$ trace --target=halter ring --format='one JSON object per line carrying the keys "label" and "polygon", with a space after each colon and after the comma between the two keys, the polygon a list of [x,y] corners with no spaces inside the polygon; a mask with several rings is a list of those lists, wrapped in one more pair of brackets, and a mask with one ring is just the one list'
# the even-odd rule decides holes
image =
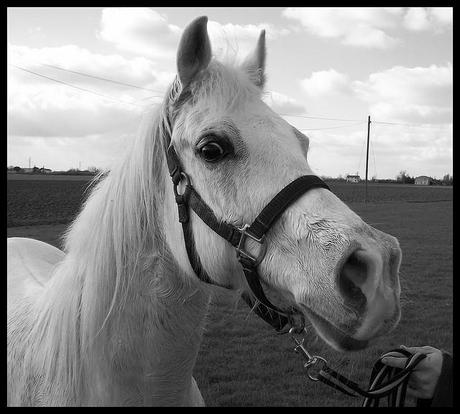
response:
{"label": "halter ring", "polygon": [[319,381],[319,376],[314,376],[310,373],[310,369],[314,367],[319,361],[322,365],[320,369],[318,370],[320,371],[326,364],[327,366],[327,362],[324,358],[314,355],[310,361],[304,364],[304,368],[306,368],[307,372],[307,376],[313,381]]}
{"label": "halter ring", "polygon": [[184,172],[181,172],[180,174],[181,178],[179,182],[173,186],[174,193],[177,198],[177,196],[181,196],[184,194],[179,194],[177,190],[178,185],[182,182],[182,177],[185,181],[185,186],[191,185],[190,184],[190,179],[188,175]]}

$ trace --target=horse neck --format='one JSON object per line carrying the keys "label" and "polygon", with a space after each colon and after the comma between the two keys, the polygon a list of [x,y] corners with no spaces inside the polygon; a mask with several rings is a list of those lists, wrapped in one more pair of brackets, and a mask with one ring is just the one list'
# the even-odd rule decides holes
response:
{"label": "horse neck", "polygon": [[[80,367],[87,401],[124,404],[179,404],[187,398],[191,384],[191,375],[201,340],[205,314],[209,298],[199,287],[198,283],[185,275],[171,254],[170,239],[164,232],[176,233],[172,240],[177,238],[178,230],[171,224],[164,225],[163,221],[171,219],[163,211],[172,211],[164,206],[173,201],[172,191],[163,191],[161,178],[155,183],[147,176],[139,176],[139,159],[131,159],[109,175],[91,195],[82,212],[69,231],[66,244],[67,256],[61,265],[59,278],[54,278],[53,289],[55,296],[70,286],[80,295],[79,301],[73,300],[74,320],[79,322],[70,336],[78,336],[78,340],[67,340],[79,344],[81,356]],[[158,203],[153,203],[145,196],[154,191],[159,192]],[[149,164],[148,171],[156,167],[165,173],[165,162],[155,165]],[[144,148],[143,154],[148,157],[148,151],[155,152],[150,148]],[[52,313],[62,315],[62,311],[48,313],[52,319]],[[65,307],[67,301],[58,301]],[[162,195],[167,199],[162,203]]]}
{"label": "horse neck", "polygon": [[[103,399],[120,404],[139,405],[174,405],[187,404],[191,385],[192,373],[201,342],[208,297],[200,290],[183,283],[183,276],[178,268],[166,258],[157,257],[145,270],[136,275],[137,281],[131,286],[122,309],[114,312],[114,318],[107,323],[107,334],[102,333],[94,347],[98,352],[90,353],[86,363],[87,371],[93,384],[105,383],[106,388],[97,390],[97,394],[88,396],[89,401]],[[99,367],[100,371],[95,371],[93,367]]]}

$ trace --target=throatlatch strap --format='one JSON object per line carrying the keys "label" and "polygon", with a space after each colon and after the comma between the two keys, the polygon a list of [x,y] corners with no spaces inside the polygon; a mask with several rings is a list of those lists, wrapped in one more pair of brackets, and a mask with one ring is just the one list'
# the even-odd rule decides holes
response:
{"label": "throatlatch strap", "polygon": [[274,305],[270,303],[270,301],[266,297],[262,288],[261,287],[256,269],[248,259],[244,257],[240,257],[240,263],[242,264],[245,275],[248,282],[249,286],[259,301],[260,302],[267,307],[282,314],[286,313]]}
{"label": "throatlatch strap", "polygon": [[201,262],[196,252],[194,240],[191,228],[190,228],[188,220],[187,222],[182,222],[182,225],[185,243],[186,248],[189,261],[193,270],[200,280],[206,283],[215,284],[203,268]]}
{"label": "throatlatch strap", "polygon": [[251,295],[245,292],[242,295],[243,300],[245,301],[249,308],[250,308],[262,319],[273,327],[277,331],[279,331],[290,322],[289,318],[280,313],[272,310],[266,306],[256,302],[252,299]]}

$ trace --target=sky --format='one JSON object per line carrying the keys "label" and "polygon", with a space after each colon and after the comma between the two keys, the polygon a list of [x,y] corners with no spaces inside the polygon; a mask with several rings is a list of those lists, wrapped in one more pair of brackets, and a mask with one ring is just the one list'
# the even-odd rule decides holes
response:
{"label": "sky", "polygon": [[395,178],[402,169],[412,176],[425,175],[438,178],[453,173],[452,87],[453,35],[452,8],[379,8],[333,8],[220,7],[132,8],[10,7],[7,14],[8,64],[8,117],[7,166],[38,166],[58,170],[93,167],[108,168],[122,158],[125,147],[160,100],[176,72],[175,56],[182,31],[195,17],[206,15],[213,52],[216,58],[230,56],[242,59],[253,50],[261,30],[266,29],[267,50],[265,102],[294,126],[310,137],[309,164],[317,175],[335,177],[358,173],[364,179],[366,155],[367,121],[370,115],[369,178]]}

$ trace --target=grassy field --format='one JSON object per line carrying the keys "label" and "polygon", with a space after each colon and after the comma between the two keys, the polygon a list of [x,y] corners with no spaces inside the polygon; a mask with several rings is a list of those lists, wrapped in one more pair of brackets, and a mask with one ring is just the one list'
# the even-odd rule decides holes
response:
{"label": "grassy field", "polygon": [[[453,227],[453,192],[451,187],[424,187],[389,185],[369,185],[369,203],[363,203],[364,189],[362,185],[344,184],[331,184],[332,190],[371,225],[398,237],[403,251],[403,260],[401,268],[402,304],[402,319],[396,330],[364,351],[350,354],[342,354],[330,349],[312,332],[307,341],[310,351],[325,357],[331,366],[365,387],[373,364],[381,353],[401,344],[421,346],[430,345],[452,352],[453,329]],[[209,323],[198,358],[194,374],[207,404],[213,406],[359,406],[361,401],[344,396],[322,384],[310,382],[305,376],[299,356],[292,352],[293,344],[290,338],[276,335],[270,327],[249,312],[243,303],[234,305],[228,296],[222,294],[217,296],[211,308]],[[76,213],[86,184],[65,181],[44,183],[42,187],[35,182],[8,181],[8,236],[32,237],[59,246],[59,237],[68,222]]]}
{"label": "grassy field", "polygon": [[[87,194],[85,190],[89,185],[92,177],[72,176],[68,179],[64,176],[41,175],[30,176],[18,174],[8,174],[7,189],[7,227],[63,223],[68,223],[76,216],[82,202]],[[441,201],[453,200],[453,194],[452,187],[432,186],[428,187],[409,185],[370,184],[368,188],[368,201],[372,203],[414,202]],[[331,188],[337,196],[347,203],[364,202],[365,190],[364,184],[330,183]]]}

